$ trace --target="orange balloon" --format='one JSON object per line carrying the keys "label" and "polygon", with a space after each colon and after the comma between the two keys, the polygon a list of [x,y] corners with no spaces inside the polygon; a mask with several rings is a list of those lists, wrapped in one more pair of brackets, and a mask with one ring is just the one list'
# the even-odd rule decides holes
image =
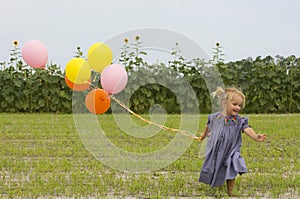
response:
{"label": "orange balloon", "polygon": [[101,89],[93,89],[88,93],[86,97],[85,102],[87,108],[91,113],[98,114],[104,113],[109,109],[111,102],[109,95],[105,90]]}
{"label": "orange balloon", "polygon": [[72,89],[73,90],[77,91],[81,91],[86,90],[90,87],[91,79],[89,79],[88,83],[82,84],[76,84],[72,82],[65,76],[65,81],[68,87]]}

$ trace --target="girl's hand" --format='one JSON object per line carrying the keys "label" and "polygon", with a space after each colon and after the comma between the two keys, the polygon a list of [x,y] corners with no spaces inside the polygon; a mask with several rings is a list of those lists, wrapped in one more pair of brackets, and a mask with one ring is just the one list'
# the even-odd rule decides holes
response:
{"label": "girl's hand", "polygon": [[199,138],[200,140],[201,141],[205,139],[205,133],[203,132],[200,136]]}
{"label": "girl's hand", "polygon": [[258,142],[264,142],[266,138],[266,135],[264,134],[257,134],[257,138],[255,140]]}
{"label": "girl's hand", "polygon": [[201,132],[200,139],[201,142],[204,138],[205,140],[206,135],[207,137],[208,130],[208,126],[206,126],[205,130],[202,134]]}

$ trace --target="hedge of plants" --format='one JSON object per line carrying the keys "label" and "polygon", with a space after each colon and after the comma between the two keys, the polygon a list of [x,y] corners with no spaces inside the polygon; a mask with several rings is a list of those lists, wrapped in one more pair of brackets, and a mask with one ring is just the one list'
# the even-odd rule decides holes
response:
{"label": "hedge of plants", "polygon": [[[180,55],[180,48],[177,43],[171,54],[174,58],[166,63],[149,64],[145,60],[147,53],[143,51],[141,38],[137,37],[133,43],[125,41],[119,61],[126,69],[130,78],[134,78],[138,82],[145,81],[146,74],[158,74],[165,77],[161,80],[167,82],[176,75],[176,81],[172,82],[172,88],[176,89],[177,96],[173,90],[164,86],[160,83],[153,83],[144,85],[137,88],[134,84],[128,84],[127,88],[116,96],[121,99],[129,95],[128,106],[137,113],[148,113],[150,108],[156,104],[160,104],[169,114],[177,114],[183,111],[207,113],[211,112],[214,105],[209,92],[208,85],[213,88],[219,85],[232,86],[242,89],[246,96],[246,105],[244,113],[300,113],[300,59],[292,55],[287,57],[273,56],[250,58],[225,63],[223,57],[222,48],[218,43],[213,50],[213,58],[207,61],[197,58],[189,60]],[[73,92],[66,84],[64,78],[64,71],[58,66],[54,64],[47,65],[46,69],[32,69],[21,60],[19,46],[15,45],[11,52],[11,57],[9,61],[0,63],[0,112],[16,113],[20,112],[25,113],[43,112],[52,113],[72,113],[74,106],[79,110],[85,109],[84,96],[87,92]],[[196,98],[188,94],[189,90],[181,87],[183,81],[187,81],[196,94]],[[93,73],[93,84],[100,88],[99,79],[100,74]],[[198,107],[194,107],[194,104],[184,103],[182,104],[178,97],[178,92],[181,99],[189,101],[197,101]],[[84,57],[78,46],[75,57]]]}

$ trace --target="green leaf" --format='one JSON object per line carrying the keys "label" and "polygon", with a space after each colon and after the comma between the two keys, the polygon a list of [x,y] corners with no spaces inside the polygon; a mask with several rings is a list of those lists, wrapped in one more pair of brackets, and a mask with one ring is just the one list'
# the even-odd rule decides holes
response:
{"label": "green leaf", "polygon": [[44,107],[45,105],[45,100],[41,99],[38,100],[38,104],[40,107]]}

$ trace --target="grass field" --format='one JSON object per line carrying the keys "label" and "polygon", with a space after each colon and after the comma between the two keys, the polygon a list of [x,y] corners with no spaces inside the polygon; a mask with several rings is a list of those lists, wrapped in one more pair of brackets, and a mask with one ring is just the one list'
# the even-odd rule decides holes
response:
{"label": "grass field", "polygon": [[[203,161],[198,155],[200,145],[199,141],[194,141],[185,153],[176,161],[163,169],[146,173],[133,173],[118,171],[106,166],[94,158],[84,146],[80,139],[75,127],[72,115],[40,114],[0,114],[0,192],[1,198],[133,198],[227,198],[225,186],[211,189],[208,185],[198,183],[199,172]],[[245,159],[250,173],[237,177],[237,183],[234,191],[236,196],[240,198],[300,198],[300,156],[299,152],[300,142],[300,115],[294,115],[248,115],[251,126],[259,133],[264,133],[268,135],[266,143],[258,143],[243,135],[242,155]],[[174,133],[163,131],[151,138],[143,139],[136,139],[121,131],[115,124],[111,115],[100,115],[99,120],[108,137],[118,146],[135,152],[156,150],[169,142]],[[165,125],[176,128],[180,120],[180,115],[169,115]],[[200,120],[199,131],[203,131],[207,116],[203,115]]]}

